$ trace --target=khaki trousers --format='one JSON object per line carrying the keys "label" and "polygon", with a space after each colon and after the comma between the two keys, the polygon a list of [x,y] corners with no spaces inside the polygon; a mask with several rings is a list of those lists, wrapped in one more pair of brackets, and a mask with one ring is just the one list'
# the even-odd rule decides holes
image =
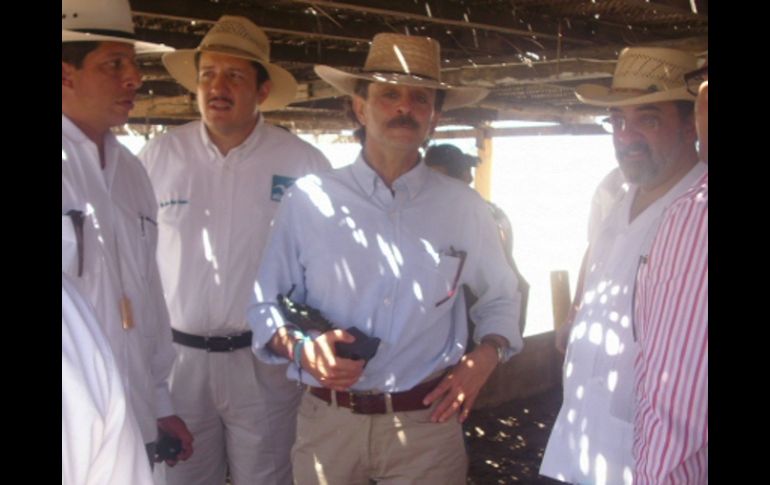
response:
{"label": "khaki trousers", "polygon": [[410,484],[465,485],[468,463],[461,427],[455,416],[444,423],[430,423],[432,409],[376,415],[361,415],[325,402],[305,392],[299,408],[296,441],[292,451],[292,461],[295,483],[301,485],[317,484],[330,485],[368,485],[373,481],[379,484]]}

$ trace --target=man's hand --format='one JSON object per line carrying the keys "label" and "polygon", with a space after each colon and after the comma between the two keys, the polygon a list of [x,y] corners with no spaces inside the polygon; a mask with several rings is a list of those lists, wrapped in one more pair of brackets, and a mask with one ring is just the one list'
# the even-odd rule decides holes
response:
{"label": "man's hand", "polygon": [[352,360],[339,357],[335,355],[334,348],[335,342],[342,342],[351,343],[355,341],[355,337],[344,330],[336,329],[325,333],[312,340],[307,342],[301,347],[302,355],[302,369],[310,374],[325,387],[338,391],[345,391],[358,381],[363,372],[365,361],[361,360]]}
{"label": "man's hand", "polygon": [[169,466],[173,466],[179,461],[185,461],[193,454],[193,437],[182,419],[175,415],[172,415],[157,419],[157,426],[161,431],[178,439],[181,441],[182,449],[175,460],[166,460],[165,463]]}
{"label": "man's hand", "polygon": [[441,381],[436,388],[427,395],[423,401],[425,405],[429,405],[436,401],[441,399],[431,416],[432,422],[444,422],[459,411],[458,421],[462,423],[466,420],[481,389],[498,364],[497,350],[494,346],[483,341],[471,352],[463,356],[460,361]]}

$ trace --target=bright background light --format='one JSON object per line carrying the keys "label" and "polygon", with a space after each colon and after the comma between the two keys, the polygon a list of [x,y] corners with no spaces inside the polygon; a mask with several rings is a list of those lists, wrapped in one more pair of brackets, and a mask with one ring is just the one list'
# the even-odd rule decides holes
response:
{"label": "bright background light", "polygon": [[[610,135],[591,135],[565,136],[520,136],[494,138],[491,201],[505,211],[512,223],[514,234],[514,257],[521,272],[531,285],[528,308],[526,336],[553,330],[553,319],[550,283],[550,271],[565,270],[569,272],[570,289],[573,293],[581,260],[587,243],[587,224],[591,198],[596,187],[604,176],[616,166]],[[360,144],[340,141],[336,135],[301,135],[322,150],[335,168],[352,163],[358,155]],[[136,154],[146,142],[142,136],[119,136],[119,140]],[[476,155],[475,139],[440,140],[435,143],[453,143],[467,153]]]}

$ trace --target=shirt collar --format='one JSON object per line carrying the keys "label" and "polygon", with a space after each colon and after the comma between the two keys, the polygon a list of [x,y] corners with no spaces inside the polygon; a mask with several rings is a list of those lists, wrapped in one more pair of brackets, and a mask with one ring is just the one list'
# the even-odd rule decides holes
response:
{"label": "shirt collar", "polygon": [[[364,160],[363,149],[359,154],[351,169],[354,178],[363,191],[368,197],[372,197],[379,187],[385,187],[384,182],[372,167]],[[406,173],[402,175],[394,181],[392,186],[394,191],[405,190],[409,199],[413,199],[420,191],[425,183],[431,169],[424,164],[421,158],[416,166]]]}
{"label": "shirt collar", "polygon": [[223,156],[219,150],[211,139],[203,119],[199,121],[199,133],[202,141],[210,157],[210,161],[223,161],[228,159],[232,159],[237,162],[242,158],[238,155],[244,152],[249,153],[252,147],[259,143],[265,131],[265,124],[263,115],[259,112],[259,117],[256,125],[246,139],[238,146],[229,151],[227,156]]}

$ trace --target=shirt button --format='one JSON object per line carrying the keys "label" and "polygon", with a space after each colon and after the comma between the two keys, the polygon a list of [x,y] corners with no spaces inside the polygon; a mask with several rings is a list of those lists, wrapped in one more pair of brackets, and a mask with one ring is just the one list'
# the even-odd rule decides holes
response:
{"label": "shirt button", "polygon": [[385,298],[383,302],[385,304],[383,305],[389,306],[391,303],[391,299],[389,298]]}

